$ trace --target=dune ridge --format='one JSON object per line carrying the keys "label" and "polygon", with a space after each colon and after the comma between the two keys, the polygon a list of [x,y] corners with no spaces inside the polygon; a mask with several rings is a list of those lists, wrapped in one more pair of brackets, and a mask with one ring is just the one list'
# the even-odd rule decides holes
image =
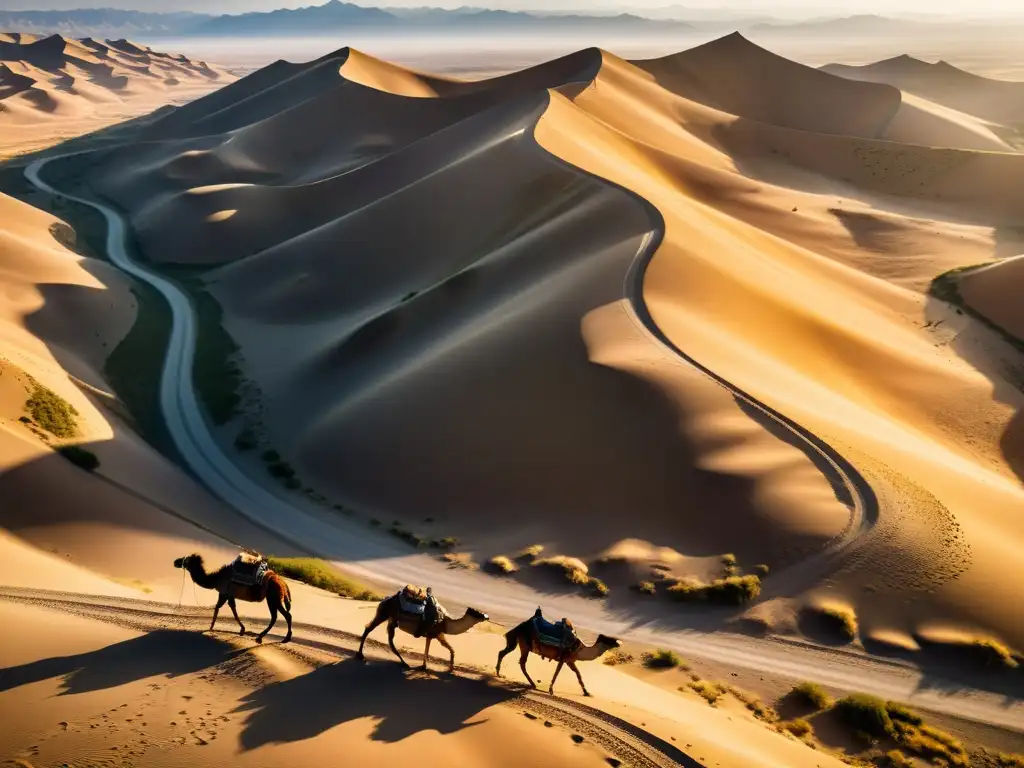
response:
{"label": "dune ridge", "polygon": [[[784,60],[736,36],[661,60],[629,62],[596,48],[504,78],[466,84],[406,71],[347,49],[308,65],[275,65],[149,125],[151,144],[109,150],[94,176],[97,186],[129,214],[144,251],[155,263],[200,265],[244,357],[241,366],[263,394],[259,416],[242,413],[229,429],[237,431],[256,418],[304,480],[330,499],[376,518],[429,517],[487,556],[541,541],[570,556],[594,557],[628,539],[680,554],[674,568],[706,575],[722,551],[776,567],[814,563],[766,589],[762,602],[841,598],[855,608],[864,632],[913,631],[935,619],[993,634],[1019,649],[1023,615],[1012,594],[1022,533],[1015,511],[1022,502],[1019,412],[1024,395],[991,365],[952,342],[987,331],[926,294],[931,279],[949,269],[1006,256],[1020,212],[1021,155],[989,149],[999,136],[888,85],[858,84]],[[835,448],[869,484],[878,501],[877,519],[833,560],[816,559],[850,529],[852,501],[832,474],[767,421],[643,332],[631,315],[628,285],[635,278],[656,331],[674,347]],[[638,252],[653,242],[657,248],[641,277],[633,271]],[[340,133],[324,115],[351,114]],[[274,149],[305,138],[293,154]],[[515,533],[495,523],[515,517]]]}

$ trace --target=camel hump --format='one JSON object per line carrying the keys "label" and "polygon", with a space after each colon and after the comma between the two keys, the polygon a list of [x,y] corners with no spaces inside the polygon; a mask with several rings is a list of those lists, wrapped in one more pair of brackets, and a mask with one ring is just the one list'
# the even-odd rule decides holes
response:
{"label": "camel hump", "polygon": [[236,559],[237,563],[250,566],[265,562],[266,561],[266,557],[254,551],[248,550],[242,550]]}
{"label": "camel hump", "polygon": [[403,596],[412,601],[419,602],[424,602],[427,597],[427,591],[425,588],[409,584],[408,584],[402,589]]}
{"label": "camel hump", "polygon": [[243,550],[232,564],[232,582],[244,586],[257,586],[262,585],[268,574],[269,566],[265,557],[256,553]]}

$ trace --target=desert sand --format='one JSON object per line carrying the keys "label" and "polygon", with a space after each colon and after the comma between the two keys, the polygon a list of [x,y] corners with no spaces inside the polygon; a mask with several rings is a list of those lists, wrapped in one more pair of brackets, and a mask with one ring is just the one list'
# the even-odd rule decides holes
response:
{"label": "desert sand", "polygon": [[[899,649],[914,664],[926,646],[979,639],[1024,651],[1022,468],[1019,283],[1024,157],[1016,152],[1020,85],[903,59],[862,68],[800,66],[734,35],[662,58],[630,61],[596,48],[483,82],[413,71],[346,48],[306,64],[277,63],[131,128],[133,141],[97,145],[82,173],[83,189],[123,211],[145,261],[205,288],[237,350],[222,362],[244,379],[235,413],[210,429],[229,451],[254,438],[236,461],[303,509],[437,540],[456,536],[462,565],[535,546],[576,559],[610,586],[611,596],[586,611],[657,626],[736,630],[742,621],[797,644],[824,638],[803,616],[827,606],[857,618],[840,654]],[[541,712],[508,660],[511,688],[488,674],[503,639],[493,629],[459,636],[460,669],[453,679],[401,674],[378,645],[368,668],[348,661],[369,608],[295,585],[303,613],[293,648],[261,647],[231,635],[198,635],[207,614],[181,608],[182,588],[169,560],[194,550],[224,562],[242,545],[288,555],[295,546],[227,508],[141,438],[108,381],[110,355],[137,325],[138,297],[114,267],[74,253],[57,219],[1,198],[0,412],[4,539],[0,610],[34,637],[55,626],[45,644],[3,639],[0,703],[27,702],[3,749],[34,766],[115,749],[118,760],[154,764],[293,764],[345,749],[357,764],[416,759],[454,765],[554,764],[835,765],[835,759],[737,712],[591,662],[584,670],[602,716],[566,695]],[[759,597],[738,609],[687,609],[631,592],[639,580],[712,579],[732,554],[741,572],[767,567]],[[75,436],[59,440],[20,420],[36,380],[68,400],[81,416]],[[571,588],[528,567],[503,579],[466,570],[482,600],[512,583],[543,598]],[[101,462],[91,476],[53,452],[67,443],[85,443]],[[266,450],[302,479],[290,496],[260,466]],[[1005,686],[1007,712],[1020,711],[1019,671]],[[138,647],[138,670],[111,661]],[[519,753],[494,751],[499,741],[524,745]],[[933,296],[933,280],[957,290]],[[329,697],[350,687],[365,697]]]}
{"label": "desert sand", "polygon": [[70,39],[57,35],[47,37],[0,32],[0,132],[0,158],[47,147],[63,139],[86,134],[152,111],[169,103],[188,101],[234,80],[235,76],[225,70],[176,54],[163,53],[127,40]]}

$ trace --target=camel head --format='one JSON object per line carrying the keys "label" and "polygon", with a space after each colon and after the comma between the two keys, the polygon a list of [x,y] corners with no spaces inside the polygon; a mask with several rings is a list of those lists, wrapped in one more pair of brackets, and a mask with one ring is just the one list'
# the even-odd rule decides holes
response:
{"label": "camel head", "polygon": [[197,554],[192,554],[185,557],[176,559],[173,564],[175,568],[180,568],[187,569],[194,564],[202,565],[202,557]]}
{"label": "camel head", "polygon": [[479,622],[488,621],[490,616],[482,612],[470,607],[468,607],[466,612],[468,616],[470,616],[475,619]]}
{"label": "camel head", "polygon": [[617,639],[601,634],[597,638],[595,645],[603,648],[602,653],[611,650],[619,648],[621,644]]}

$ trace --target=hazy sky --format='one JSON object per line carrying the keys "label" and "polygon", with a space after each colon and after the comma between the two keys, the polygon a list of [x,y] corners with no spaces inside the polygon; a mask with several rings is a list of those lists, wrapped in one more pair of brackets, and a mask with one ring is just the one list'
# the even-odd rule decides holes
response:
{"label": "hazy sky", "polygon": [[[787,16],[806,9],[807,15],[836,15],[860,13],[956,13],[1021,15],[1024,3],[1018,0],[881,0],[679,0],[678,5],[694,8],[732,9],[739,13],[770,13],[774,10],[785,10]],[[323,4],[318,0],[95,0],[0,0],[0,10],[23,10],[70,9],[86,7],[107,7],[153,11],[192,10],[213,13],[228,13]],[[362,0],[359,5],[394,6],[423,6],[456,7],[464,5],[516,9],[570,9],[584,12],[588,9],[616,7],[625,9],[658,7],[673,4],[671,0]]]}

